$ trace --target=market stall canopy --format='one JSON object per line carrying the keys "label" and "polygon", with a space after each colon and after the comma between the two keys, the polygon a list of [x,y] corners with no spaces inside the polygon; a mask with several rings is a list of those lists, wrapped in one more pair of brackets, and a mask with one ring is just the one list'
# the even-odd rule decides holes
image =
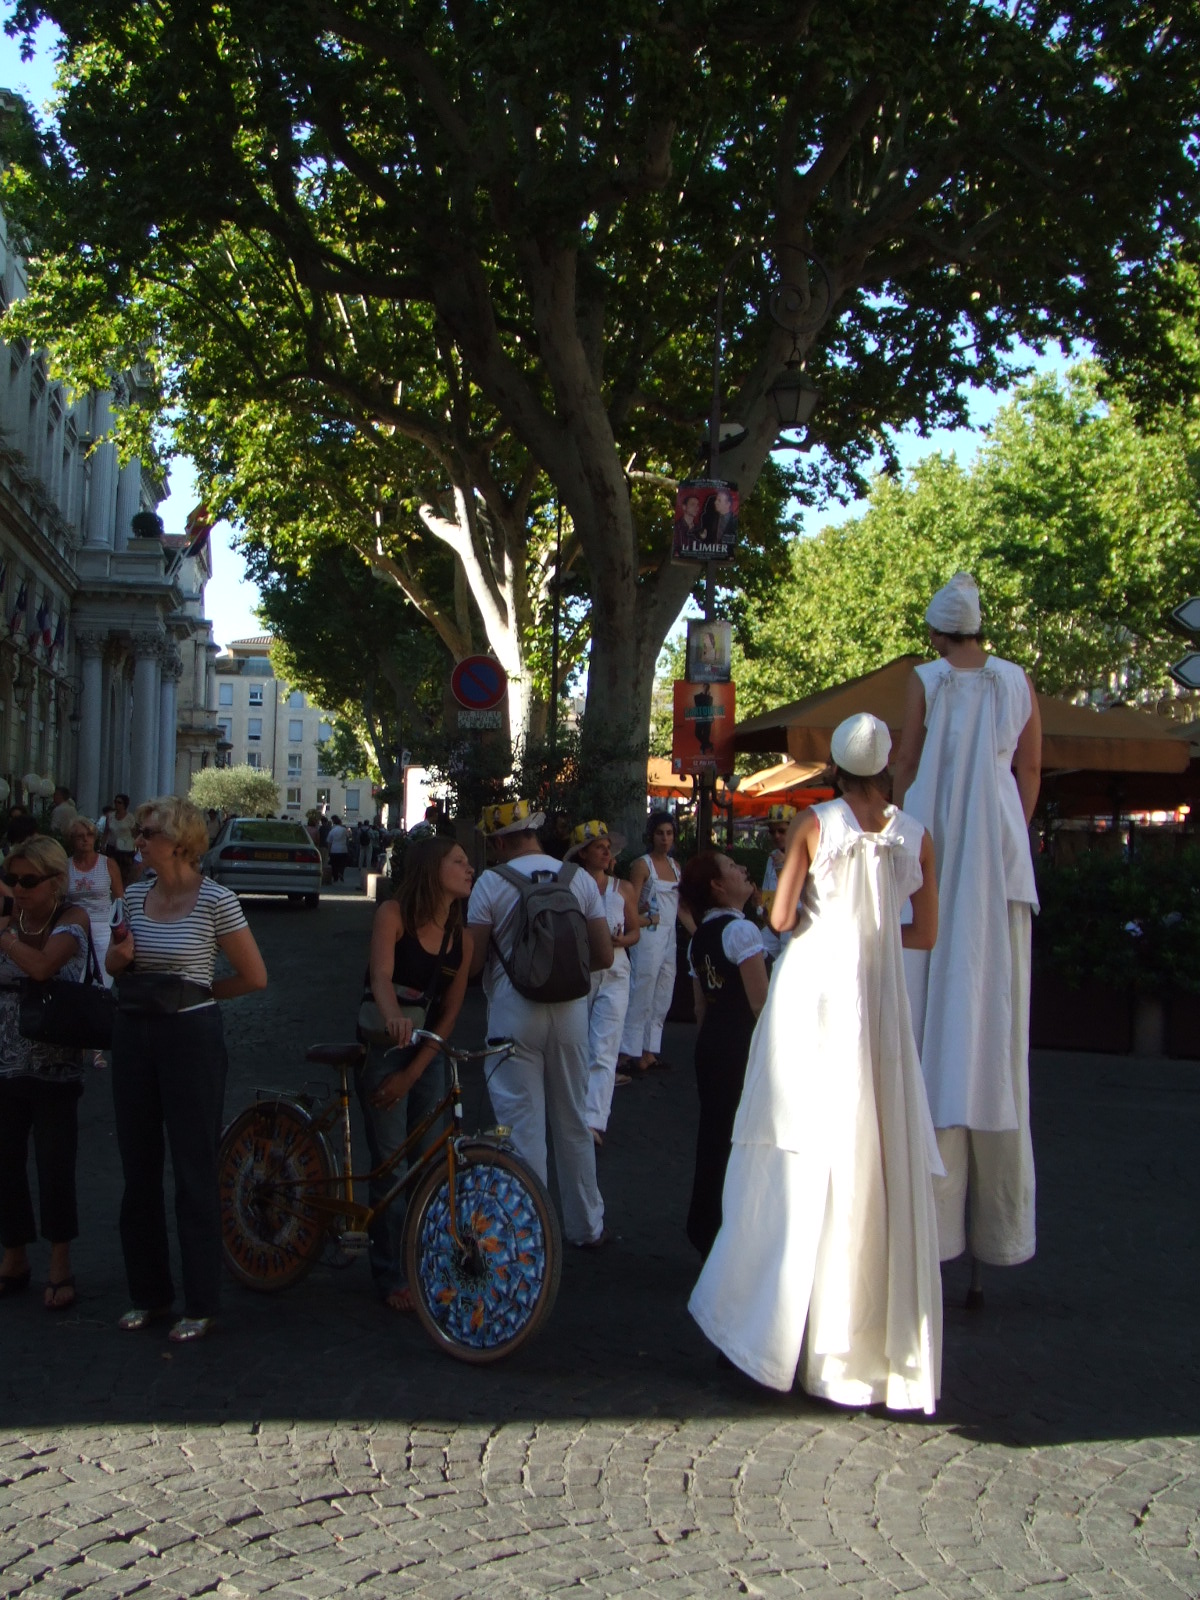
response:
{"label": "market stall canopy", "polygon": [[[1043,770],[1182,774],[1188,767],[1191,752],[1179,725],[1123,706],[1102,711],[1038,694],[1043,727]],[[736,748],[749,751],[787,751],[794,762],[824,763],[829,760],[830,736],[841,720],[864,710],[884,720],[896,738],[901,728],[907,684],[913,667],[926,658],[908,654],[874,671],[740,723],[734,738]]]}

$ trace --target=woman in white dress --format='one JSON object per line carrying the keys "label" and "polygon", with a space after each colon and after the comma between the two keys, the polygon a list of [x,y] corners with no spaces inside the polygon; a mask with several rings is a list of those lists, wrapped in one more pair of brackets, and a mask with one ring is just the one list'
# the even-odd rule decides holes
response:
{"label": "woman in white dress", "polygon": [[610,1114],[619,1050],[630,993],[630,948],[638,943],[640,934],[635,893],[630,883],[610,876],[614,854],[622,848],[622,836],[610,834],[604,821],[590,820],[575,827],[563,860],[576,863],[593,877],[603,898],[605,914],[614,947],[612,967],[592,972],[589,999],[589,1065],[586,1104],[587,1121],[597,1147],[602,1145]]}
{"label": "woman in white dress", "polygon": [[[796,928],[775,969],[753,1040],[724,1190],[722,1227],[688,1306],[703,1330],[735,1364],[765,1385],[787,1391],[798,1377],[807,1393],[844,1405],[934,1410],[941,1378],[941,1294],[932,1177],[940,1165],[914,1040],[903,973],[901,947],[930,948],[937,937],[937,900],[932,845],[921,825],[886,802],[888,729],[865,712],[838,726],[831,743],[842,798],[810,808],[793,821],[772,914],[776,929]],[[901,928],[901,913],[910,899],[913,921]]]}
{"label": "woman in white dress", "polygon": [[104,966],[110,939],[110,918],[114,902],[123,896],[123,883],[117,863],[112,857],[99,855],[97,848],[97,827],[87,817],[79,816],[71,823],[66,836],[69,853],[67,903],[85,908],[89,916],[93,944],[105,985],[111,987],[113,979]]}
{"label": "woman in white dress", "polygon": [[621,1044],[622,1061],[631,1072],[645,1072],[664,1063],[659,1060],[663,1027],[671,1004],[676,974],[676,922],[681,920],[690,934],[696,930],[693,920],[679,905],[680,868],[671,855],[675,840],[675,822],[668,812],[654,812],[648,817],[645,837],[649,851],[634,861],[630,869],[630,883],[637,896],[638,922],[642,935],[633,954],[630,995]]}

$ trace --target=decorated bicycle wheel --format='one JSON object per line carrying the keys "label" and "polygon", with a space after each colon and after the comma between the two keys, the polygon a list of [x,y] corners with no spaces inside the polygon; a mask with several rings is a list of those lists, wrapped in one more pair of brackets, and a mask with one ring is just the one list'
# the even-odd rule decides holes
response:
{"label": "decorated bicycle wheel", "polygon": [[230,1124],[223,1138],[217,1162],[223,1245],[226,1261],[235,1278],[249,1288],[268,1292],[289,1286],[306,1273],[320,1253],[328,1234],[327,1217],[311,1204],[311,1197],[329,1195],[332,1166],[327,1147],[302,1108],[280,1101],[247,1108]]}
{"label": "decorated bicycle wheel", "polygon": [[449,1174],[436,1168],[420,1186],[410,1205],[405,1251],[408,1282],[419,1319],[435,1343],[446,1352],[470,1363],[487,1363],[516,1351],[534,1335],[553,1307],[559,1284],[562,1249],[558,1220],[541,1182],[514,1154],[482,1145],[463,1149],[455,1172],[458,1239],[451,1230]]}

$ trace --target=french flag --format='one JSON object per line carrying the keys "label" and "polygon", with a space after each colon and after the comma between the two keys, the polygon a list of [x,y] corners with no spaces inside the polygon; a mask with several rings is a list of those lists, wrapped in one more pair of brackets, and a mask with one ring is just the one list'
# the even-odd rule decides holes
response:
{"label": "french flag", "polygon": [[51,660],[62,646],[65,640],[65,614],[60,613],[50,648]]}
{"label": "french flag", "polygon": [[21,583],[17,597],[14,610],[10,619],[10,636],[16,635],[21,627],[27,612],[27,589],[25,583]]}
{"label": "french flag", "polygon": [[53,637],[51,612],[44,598],[37,610],[35,617],[35,628],[31,634],[31,639],[41,638],[43,644],[48,651],[52,644]]}

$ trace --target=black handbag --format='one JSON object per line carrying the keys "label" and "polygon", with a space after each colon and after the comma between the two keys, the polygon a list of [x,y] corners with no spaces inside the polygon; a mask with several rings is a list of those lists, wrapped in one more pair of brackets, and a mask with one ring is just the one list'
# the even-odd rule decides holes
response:
{"label": "black handbag", "polygon": [[115,1006],[112,992],[104,986],[89,926],[88,933],[88,962],[84,977],[78,981],[55,978],[41,981],[25,978],[20,985],[18,1029],[22,1036],[37,1044],[75,1050],[99,1050],[111,1047]]}

